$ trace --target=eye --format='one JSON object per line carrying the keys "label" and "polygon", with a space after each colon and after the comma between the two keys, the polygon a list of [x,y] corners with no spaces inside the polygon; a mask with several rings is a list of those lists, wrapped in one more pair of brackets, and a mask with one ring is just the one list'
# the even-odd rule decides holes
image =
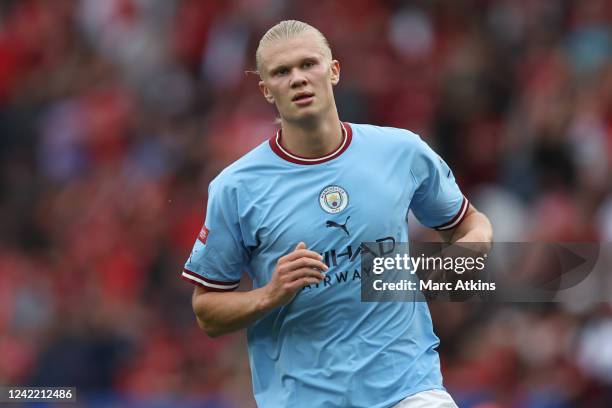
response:
{"label": "eye", "polygon": [[274,76],[282,76],[288,74],[289,70],[286,68],[279,68],[274,72]]}
{"label": "eye", "polygon": [[309,68],[315,65],[316,64],[312,61],[305,61],[302,65],[303,68]]}

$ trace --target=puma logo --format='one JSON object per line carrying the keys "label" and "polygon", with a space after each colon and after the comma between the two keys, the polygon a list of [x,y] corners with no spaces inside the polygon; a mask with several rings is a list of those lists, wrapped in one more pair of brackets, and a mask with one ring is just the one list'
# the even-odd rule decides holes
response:
{"label": "puma logo", "polygon": [[348,216],[344,224],[340,224],[334,221],[329,220],[327,221],[326,222],[326,226],[327,228],[334,227],[342,229],[347,235],[348,236],[350,236],[350,234],[346,225],[347,225],[347,223],[350,218],[350,216]]}

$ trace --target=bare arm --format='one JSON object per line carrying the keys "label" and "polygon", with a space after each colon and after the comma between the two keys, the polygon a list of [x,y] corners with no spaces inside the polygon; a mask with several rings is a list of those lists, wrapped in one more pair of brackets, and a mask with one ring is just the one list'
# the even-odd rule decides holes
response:
{"label": "bare arm", "polygon": [[492,226],[488,218],[482,213],[478,211],[470,204],[464,219],[458,226],[452,229],[443,231],[438,231],[444,241],[449,243],[462,242],[481,243],[486,244],[483,252],[488,252],[490,249],[491,243],[493,239],[493,233]]}
{"label": "bare arm", "polygon": [[275,308],[289,303],[300,289],[307,285],[319,283],[325,276],[320,272],[329,269],[322,261],[322,257],[317,253],[306,249],[305,243],[299,243],[295,250],[279,259],[270,281],[266,286],[246,292],[212,292],[199,287],[195,288],[192,299],[192,305],[199,326],[211,337],[215,337],[244,328]]}
{"label": "bare arm", "polygon": [[198,325],[203,330],[211,337],[216,337],[245,327],[259,318],[272,308],[270,302],[265,298],[264,287],[246,292],[214,292],[208,291],[200,287],[195,287],[192,298],[192,304]]}

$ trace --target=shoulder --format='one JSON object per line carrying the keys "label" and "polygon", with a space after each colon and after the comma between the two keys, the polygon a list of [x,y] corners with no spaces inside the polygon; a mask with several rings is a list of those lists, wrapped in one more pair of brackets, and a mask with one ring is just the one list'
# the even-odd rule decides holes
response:
{"label": "shoulder", "polygon": [[262,172],[271,162],[271,152],[268,141],[265,141],[222,170],[210,183],[210,191],[226,191],[237,190],[242,188],[251,181],[258,178],[258,174]]}
{"label": "shoulder", "polygon": [[426,148],[426,144],[419,135],[409,130],[400,128],[373,125],[369,124],[356,124],[350,123],[355,138],[365,143],[372,144],[383,148],[396,149],[420,150]]}

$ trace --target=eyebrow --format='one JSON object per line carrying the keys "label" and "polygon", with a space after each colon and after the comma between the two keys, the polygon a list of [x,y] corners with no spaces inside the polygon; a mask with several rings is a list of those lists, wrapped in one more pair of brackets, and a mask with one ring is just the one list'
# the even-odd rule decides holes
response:
{"label": "eyebrow", "polygon": [[[321,61],[319,57],[315,55],[305,57],[300,60],[298,65],[300,65],[304,63],[305,62],[316,62]],[[283,69],[287,69],[289,65],[283,64],[284,65],[279,65],[270,69],[268,74],[272,75]]]}

